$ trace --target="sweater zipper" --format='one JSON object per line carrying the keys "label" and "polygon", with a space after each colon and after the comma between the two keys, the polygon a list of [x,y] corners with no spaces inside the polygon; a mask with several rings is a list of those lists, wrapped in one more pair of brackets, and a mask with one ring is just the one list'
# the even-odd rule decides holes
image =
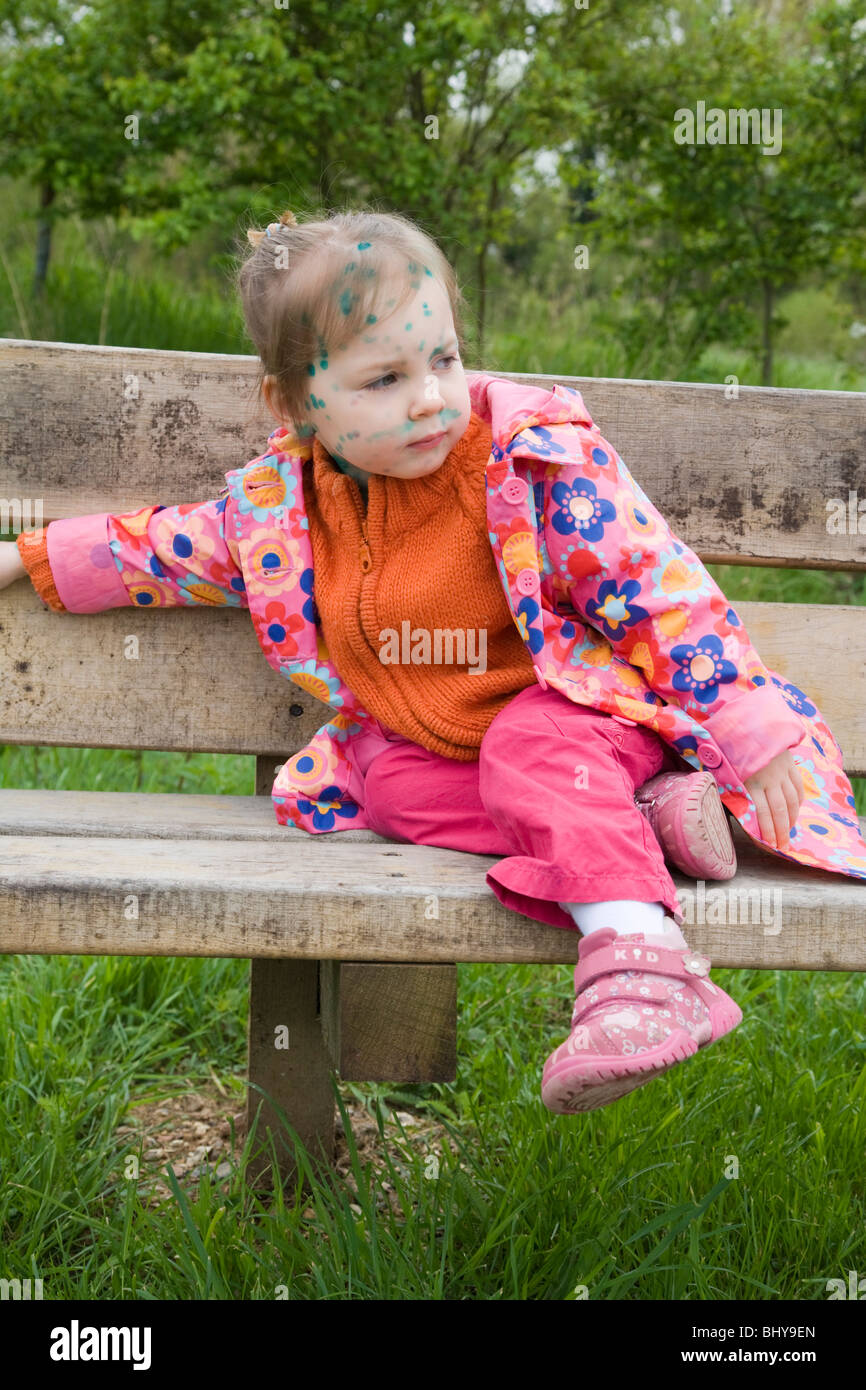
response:
{"label": "sweater zipper", "polygon": [[367,539],[366,533],[362,524],[362,532],[364,539],[359,548],[359,552],[360,564],[362,573],[368,573],[372,568],[372,558]]}
{"label": "sweater zipper", "polygon": [[358,484],[353,480],[356,492],[351,493],[358,517],[363,539],[359,547],[359,557],[360,569],[363,574],[369,573],[372,568],[372,559],[366,526],[366,522],[360,497],[360,490]]}

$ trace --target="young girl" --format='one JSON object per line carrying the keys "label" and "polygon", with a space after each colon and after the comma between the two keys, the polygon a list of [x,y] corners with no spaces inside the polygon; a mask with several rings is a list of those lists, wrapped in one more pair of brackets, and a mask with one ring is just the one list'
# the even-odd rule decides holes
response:
{"label": "young girl", "polygon": [[[755,839],[777,849],[805,841],[797,823],[818,730],[834,758],[830,805],[849,838],[833,862],[802,851],[800,860],[865,877],[853,801],[832,735],[813,705],[806,730],[798,692],[762,665],[738,619],[693,552],[673,535],[590,420],[578,392],[523,387],[464,370],[460,296],[452,269],[434,242],[409,220],[393,214],[349,212],[300,225],[289,211],[264,232],[248,231],[253,250],[239,272],[247,328],[262,362],[261,393],[278,423],[264,456],[231,475],[222,501],[57,522],[0,549],[0,587],[26,571],[51,608],[87,612],[124,603],[223,602],[249,606],[267,659],[289,675],[273,650],[291,650],[301,563],[285,559],[278,536],[312,561],[300,580],[306,622],[315,619],[318,645],[310,673],[339,672],[347,704],[324,729],[344,742],[364,723],[353,766],[354,796],[302,795],[313,744],[283,767],[273,793],[279,811],[295,795],[294,821],[313,831],[360,823],[392,839],[501,857],[486,879],[501,903],[533,919],[581,931],[570,1036],[548,1056],[542,1075],[542,1102],[556,1114],[585,1111],[610,1103],[732,1030],[743,1018],[737,1004],[707,977],[711,961],[689,949],[667,860],[695,878],[731,878],[737,866],[719,787]],[[411,625],[414,632],[481,632],[485,663],[385,656],[383,637]],[[687,600],[654,606],[645,535],[653,525],[671,545]],[[95,538],[106,537],[117,573],[103,555],[88,579]],[[558,616],[554,602],[569,597],[587,623]],[[597,543],[605,528],[622,546]],[[528,481],[513,466],[529,457]]]}

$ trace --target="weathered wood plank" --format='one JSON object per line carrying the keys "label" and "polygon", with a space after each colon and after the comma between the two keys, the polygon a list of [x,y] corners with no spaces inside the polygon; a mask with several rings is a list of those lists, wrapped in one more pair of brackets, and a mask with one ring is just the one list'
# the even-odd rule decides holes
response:
{"label": "weathered wood plank", "polygon": [[322,1028],[331,1061],[344,1080],[415,1083],[456,1079],[457,965],[351,963],[323,959],[320,966]]}
{"label": "weathered wood plank", "polygon": [[[0,742],[68,746],[214,751],[272,755],[275,764],[304,745],[331,714],[330,708],[272,670],[261,652],[247,611],[168,609],[160,613],[124,608],[91,615],[57,614],[43,607],[29,583],[22,581],[3,591],[0,601]],[[866,704],[861,695],[866,648],[866,606],[740,603],[735,608],[765,662],[816,700],[842,747],[849,775],[866,775]],[[126,659],[130,636],[137,638],[138,659]],[[243,713],[255,709],[254,720]]]}
{"label": "weathered wood plank", "polygon": [[[238,795],[81,791],[60,789],[0,789],[0,835],[71,835],[147,839],[198,839],[269,840],[294,846],[293,854],[316,837],[293,825],[283,826],[277,822],[270,795]],[[337,833],[341,842],[392,843],[373,831],[345,829]]]}
{"label": "weathered wood plank", "polygon": [[[253,957],[400,962],[508,961],[571,962],[577,959],[578,933],[550,927],[503,908],[484,877],[497,858],[395,842],[347,843],[341,835],[310,837],[293,853],[287,844],[263,840],[251,854],[249,840],[158,840],[11,835],[0,838],[0,952]],[[799,865],[758,848],[734,825],[740,869],[730,884],[705,884],[708,904],[725,903],[720,921],[709,910],[687,930],[691,945],[724,966],[805,969],[866,969],[866,882]],[[680,894],[699,891],[695,881],[673,874]]]}
{"label": "weathered wood plank", "polygon": [[315,1168],[331,1166],[334,1155],[334,1103],[330,1064],[322,1033],[318,999],[318,962],[310,960],[251,960],[248,1032],[248,1078],[247,1111],[248,1131],[261,1106],[253,1152],[247,1164],[246,1178],[257,1183],[271,1181],[272,1165],[269,1153],[272,1142],[283,1183],[297,1176],[296,1149],[273,1102],[279,1107],[307,1150]]}
{"label": "weathered wood plank", "polygon": [[[248,1079],[247,1112],[248,1132],[261,1105],[257,1135],[260,1146],[247,1163],[247,1178],[257,1184],[274,1181],[267,1150],[274,1144],[281,1181],[285,1183],[297,1178],[297,1153],[279,1116],[281,1109],[307,1150],[314,1168],[333,1164],[335,1135],[335,1100],[332,1086],[331,1065],[322,1025],[320,961],[258,959],[251,960],[248,1030]],[[270,759],[256,758],[255,793],[248,801],[248,809],[273,811],[268,793],[273,764]]]}
{"label": "weathered wood plank", "polygon": [[[672,526],[705,561],[786,564],[823,568],[866,568],[866,533],[827,534],[828,501],[847,501],[851,489],[863,498],[866,448],[866,393],[739,386],[738,399],[727,399],[724,383],[681,383],[510,373],[493,374],[549,388],[558,380],[579,390],[600,431],[620,454],[635,478]],[[106,510],[123,511],[158,502],[168,505],[216,496],[226,470],[242,465],[262,451],[274,422],[255,399],[256,357],[0,339],[0,496],[41,499],[44,520]]]}

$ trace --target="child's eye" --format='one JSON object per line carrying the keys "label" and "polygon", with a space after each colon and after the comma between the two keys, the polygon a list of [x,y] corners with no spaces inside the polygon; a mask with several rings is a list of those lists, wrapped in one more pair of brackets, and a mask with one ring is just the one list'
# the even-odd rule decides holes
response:
{"label": "child's eye", "polygon": [[[382,386],[382,383],[387,381],[395,376],[395,373],[390,373],[367,385],[366,390],[374,390],[387,389]],[[437,360],[441,362],[448,362],[452,365],[460,359],[457,354],[449,354]]]}

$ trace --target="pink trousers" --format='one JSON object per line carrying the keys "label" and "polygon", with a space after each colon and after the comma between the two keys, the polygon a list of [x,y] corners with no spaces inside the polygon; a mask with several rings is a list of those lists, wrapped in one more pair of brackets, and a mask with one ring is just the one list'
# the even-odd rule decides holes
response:
{"label": "pink trousers", "polygon": [[687,767],[655,732],[571,701],[559,692],[536,684],[519,692],[496,716],[482,739],[478,762],[459,762],[434,753],[379,724],[382,734],[368,744],[362,798],[371,830],[393,840],[503,857],[486,875],[486,882],[503,905],[530,918],[576,931],[574,919],[557,904],[622,899],[662,903],[673,917],[680,913],[675,886],[650,825],[634,803],[634,792],[657,772]]}

